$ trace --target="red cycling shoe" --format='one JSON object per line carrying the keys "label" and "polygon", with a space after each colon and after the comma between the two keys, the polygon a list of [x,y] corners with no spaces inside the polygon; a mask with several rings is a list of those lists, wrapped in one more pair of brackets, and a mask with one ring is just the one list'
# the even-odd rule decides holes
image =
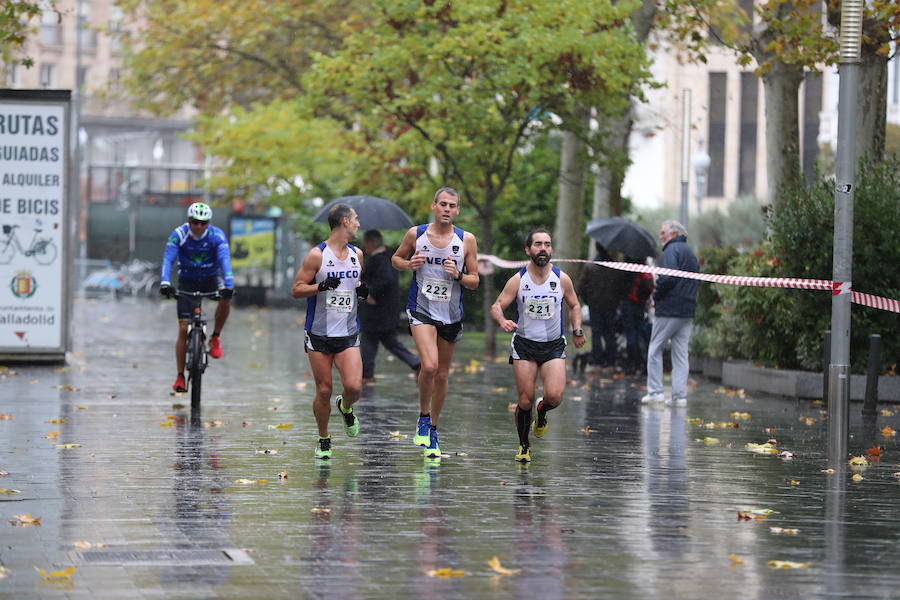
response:
{"label": "red cycling shoe", "polygon": [[175,383],[173,384],[172,389],[176,392],[182,393],[187,391],[186,383],[184,375],[179,374],[176,379]]}
{"label": "red cycling shoe", "polygon": [[212,358],[217,359],[221,358],[223,355],[223,350],[222,350],[219,336],[213,336],[210,340],[209,354]]}

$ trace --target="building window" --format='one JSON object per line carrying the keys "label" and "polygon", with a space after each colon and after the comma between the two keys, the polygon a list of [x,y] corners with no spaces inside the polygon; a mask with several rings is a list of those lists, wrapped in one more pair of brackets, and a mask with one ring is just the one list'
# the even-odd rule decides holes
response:
{"label": "building window", "polygon": [[79,40],[83,49],[90,50],[96,49],[97,43],[97,33],[90,25],[91,10],[89,2],[80,1],[78,4],[78,30]]}
{"label": "building window", "polygon": [[40,70],[40,84],[41,88],[46,89],[55,87],[55,65],[46,63],[41,65]]}
{"label": "building window", "polygon": [[725,138],[726,132],[727,72],[709,72],[708,77],[709,92],[708,111],[708,142],[710,161],[707,184],[707,195],[713,197],[724,197]]}
{"label": "building window", "polygon": [[14,64],[8,64],[5,69],[5,83],[6,87],[11,88],[15,87],[17,83],[17,69],[18,65]]}
{"label": "building window", "polygon": [[61,46],[63,42],[63,31],[60,14],[49,5],[44,5],[41,17],[41,23],[38,37],[40,42],[44,45],[49,46]]}
{"label": "building window", "polygon": [[124,18],[124,13],[120,7],[113,5],[110,9],[109,34],[110,38],[110,52],[117,53],[121,52],[122,44],[122,36],[124,32],[123,28]]}
{"label": "building window", "polygon": [[738,196],[755,194],[756,165],[758,118],[758,78],[753,72],[741,72],[740,77],[740,124],[738,190]]}
{"label": "building window", "polygon": [[86,85],[88,74],[89,67],[85,66],[79,66],[77,73],[77,81],[76,86],[79,91]]}
{"label": "building window", "polygon": [[121,78],[120,69],[116,68],[111,68],[109,72],[108,79],[108,87],[110,91],[115,92],[120,91],[121,87]]}
{"label": "building window", "polygon": [[822,77],[820,73],[810,73],[806,74],[804,80],[803,113],[801,117],[803,121],[802,146],[802,169],[806,183],[810,184],[814,182],[816,174],[816,163],[819,151],[818,141],[820,125],[819,116],[822,109]]}

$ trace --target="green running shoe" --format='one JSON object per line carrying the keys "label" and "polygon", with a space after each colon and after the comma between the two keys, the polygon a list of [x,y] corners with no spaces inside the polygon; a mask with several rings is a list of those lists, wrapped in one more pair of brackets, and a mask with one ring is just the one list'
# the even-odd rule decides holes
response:
{"label": "green running shoe", "polygon": [[315,457],[318,459],[326,460],[331,458],[332,454],[331,445],[331,437],[320,437],[318,440],[315,451]]}
{"label": "green running shoe", "polygon": [[542,417],[541,407],[543,403],[543,399],[539,397],[537,404],[537,414],[533,424],[533,432],[536,437],[542,438],[548,429],[549,423],[545,412]]}
{"label": "green running shoe", "polygon": [[526,446],[519,445],[518,452],[515,457],[515,461],[522,463],[527,463],[531,462],[530,447]]}
{"label": "green running shoe", "polygon": [[354,413],[352,407],[346,411],[342,406],[342,395],[337,395],[337,407],[344,420],[344,426],[346,434],[350,437],[354,437],[358,436],[360,427],[359,420]]}
{"label": "green running shoe", "polygon": [[439,445],[437,429],[435,426],[430,426],[429,437],[429,443],[424,452],[424,456],[427,458],[439,458],[441,455],[441,451]]}
{"label": "green running shoe", "polygon": [[423,417],[420,416],[417,422],[417,427],[414,439],[414,443],[420,446],[427,447],[430,442],[430,429],[431,425],[430,414]]}

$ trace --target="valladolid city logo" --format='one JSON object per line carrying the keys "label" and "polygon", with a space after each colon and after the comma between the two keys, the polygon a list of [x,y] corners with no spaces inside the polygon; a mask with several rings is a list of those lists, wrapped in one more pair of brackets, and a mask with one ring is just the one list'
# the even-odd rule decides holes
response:
{"label": "valladolid city logo", "polygon": [[37,282],[31,272],[23,270],[16,273],[10,282],[10,288],[13,294],[19,298],[30,298],[35,294],[37,287]]}

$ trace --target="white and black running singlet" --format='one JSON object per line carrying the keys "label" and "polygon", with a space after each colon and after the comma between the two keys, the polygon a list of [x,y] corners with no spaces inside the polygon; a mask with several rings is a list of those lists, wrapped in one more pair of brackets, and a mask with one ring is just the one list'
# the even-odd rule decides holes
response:
{"label": "white and black running singlet", "polygon": [[464,231],[456,227],[449,243],[446,247],[440,248],[433,245],[427,233],[427,225],[420,225],[417,229],[415,250],[425,257],[425,262],[419,269],[415,270],[409,293],[407,308],[411,313],[418,313],[434,321],[444,324],[456,323],[462,320],[463,314],[461,284],[449,276],[444,270],[443,261],[448,258],[453,260],[461,273],[464,268]]}
{"label": "white and black running singlet", "polygon": [[564,336],[562,314],[563,292],[561,286],[561,272],[558,267],[553,266],[546,280],[540,286],[534,282],[526,267],[522,267],[520,274],[519,290],[516,298],[516,316],[515,320],[518,326],[515,335],[537,342],[545,342],[554,341]]}
{"label": "white and black running singlet", "polygon": [[357,299],[356,290],[359,280],[361,269],[356,248],[349,244],[347,257],[340,261],[324,241],[317,246],[322,252],[322,263],[312,282],[318,284],[331,275],[341,280],[337,289],[320,292],[308,299],[305,330],[315,335],[329,337],[344,337],[356,335],[359,331],[359,321],[357,315]]}

